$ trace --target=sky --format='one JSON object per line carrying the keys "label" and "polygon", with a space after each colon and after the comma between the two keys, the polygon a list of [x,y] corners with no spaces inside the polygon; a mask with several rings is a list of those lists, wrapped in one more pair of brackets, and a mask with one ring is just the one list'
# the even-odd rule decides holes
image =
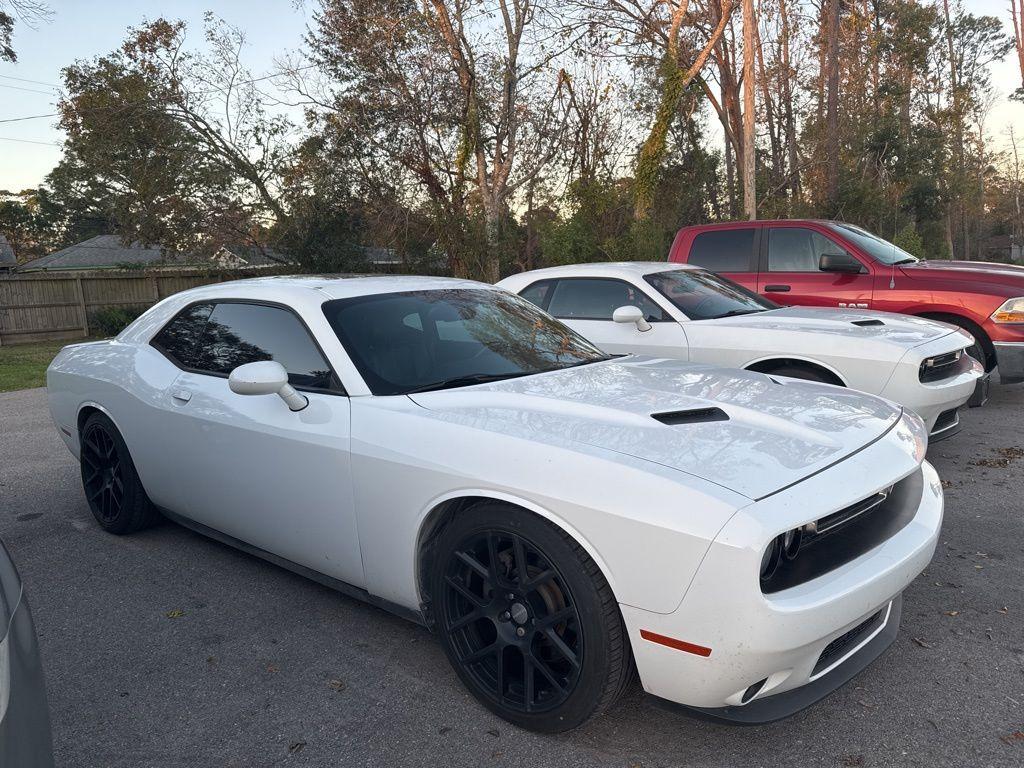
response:
{"label": "sky", "polygon": [[[79,59],[90,59],[118,48],[128,27],[160,17],[186,20],[193,40],[201,41],[203,13],[212,7],[223,19],[243,29],[249,39],[244,61],[256,78],[273,70],[274,59],[302,47],[302,38],[312,14],[312,0],[198,0],[123,0],[117,2],[90,0],[48,0],[53,17],[32,29],[18,23],[13,43],[19,57],[16,65],[0,61],[0,190],[16,191],[37,186],[60,159],[62,134],[55,126],[56,117],[34,117],[54,114],[61,68]],[[998,98],[986,124],[992,147],[1005,148],[1007,126],[1013,123],[1024,135],[1024,105],[1006,98],[1021,82],[1013,53],[991,70]],[[972,13],[998,16],[1010,33],[1009,0],[965,0],[965,5]]]}

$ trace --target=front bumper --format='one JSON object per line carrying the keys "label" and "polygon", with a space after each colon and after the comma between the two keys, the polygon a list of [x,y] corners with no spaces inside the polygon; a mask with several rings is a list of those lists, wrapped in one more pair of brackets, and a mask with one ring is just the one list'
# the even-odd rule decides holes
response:
{"label": "front bumper", "polygon": [[50,723],[45,684],[41,665],[38,645],[28,604],[23,593],[13,613],[5,640],[0,645],[0,719],[0,765],[4,768],[52,768],[53,762]]}
{"label": "front bumper", "polygon": [[971,339],[968,335],[958,332],[914,348],[900,362],[879,395],[905,406],[923,419],[933,441],[950,436],[959,430],[959,418],[956,411],[973,397],[984,374],[984,366],[972,358],[965,356],[962,368],[955,375],[934,382],[921,382],[920,377],[921,362],[926,358],[964,348]]}
{"label": "front bumper", "polygon": [[1007,384],[1024,382],[1024,342],[994,342],[994,346],[1001,383]]}
{"label": "front bumper", "polygon": [[[828,497],[838,510],[864,497],[864,477],[874,477],[880,489],[918,470],[916,461],[893,440],[886,439],[866,448],[836,466],[738,512],[715,539],[679,607],[671,614],[658,614],[623,605],[622,609],[643,687],[651,694],[716,716],[753,722],[785,716],[816,701],[844,683],[884,650],[898,624],[900,594],[931,560],[941,525],[943,506],[942,486],[932,466],[922,463],[921,496],[909,522],[884,542],[842,566],[802,584],[767,595],[760,591],[757,571],[764,545],[780,532],[805,523]],[[820,662],[827,647],[882,612],[889,616],[876,635],[872,627],[823,668]],[[643,638],[658,634],[711,650],[705,657]]]}

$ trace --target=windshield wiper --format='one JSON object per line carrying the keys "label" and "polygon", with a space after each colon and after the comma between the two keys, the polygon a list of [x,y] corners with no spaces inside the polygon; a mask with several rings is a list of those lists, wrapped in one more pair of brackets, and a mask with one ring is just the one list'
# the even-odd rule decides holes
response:
{"label": "windshield wiper", "polygon": [[756,309],[735,309],[710,319],[719,319],[749,314],[762,312],[767,310],[761,308]]}
{"label": "windshield wiper", "polygon": [[916,263],[919,261],[917,258],[910,257],[912,258],[906,258],[896,261],[892,263],[893,266],[905,264]]}

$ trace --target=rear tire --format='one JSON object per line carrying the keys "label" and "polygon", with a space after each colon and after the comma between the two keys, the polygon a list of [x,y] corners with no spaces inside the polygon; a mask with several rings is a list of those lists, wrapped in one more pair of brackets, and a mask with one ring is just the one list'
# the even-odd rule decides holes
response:
{"label": "rear tire", "polygon": [[109,417],[97,412],[88,417],[81,429],[80,464],[83,486],[89,507],[100,526],[109,533],[119,535],[131,533],[150,526],[161,518],[159,513],[146,495],[124,440]]}
{"label": "rear tire", "polygon": [[460,512],[442,532],[435,549],[430,580],[437,629],[449,661],[464,684],[479,701],[502,718],[529,730],[553,733],[569,730],[610,708],[633,679],[633,664],[628,639],[614,595],[598,567],[573,538],[541,518],[515,506],[486,502]]}

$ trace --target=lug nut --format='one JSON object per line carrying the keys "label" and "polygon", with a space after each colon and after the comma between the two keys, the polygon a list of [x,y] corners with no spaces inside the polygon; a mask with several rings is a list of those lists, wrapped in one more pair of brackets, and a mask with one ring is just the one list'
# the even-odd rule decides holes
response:
{"label": "lug nut", "polygon": [[516,631],[517,636],[522,637],[525,635],[525,629],[522,627],[518,627]]}
{"label": "lug nut", "polygon": [[506,611],[502,614],[502,618],[508,621],[511,617],[510,612]]}

